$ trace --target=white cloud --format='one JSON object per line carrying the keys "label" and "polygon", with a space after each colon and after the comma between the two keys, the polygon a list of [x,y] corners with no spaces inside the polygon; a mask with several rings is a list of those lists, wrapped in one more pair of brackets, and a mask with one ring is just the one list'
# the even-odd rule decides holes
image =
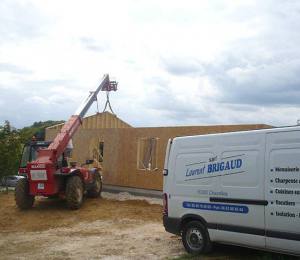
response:
{"label": "white cloud", "polygon": [[45,98],[38,96],[33,96],[28,98],[27,99],[26,97],[24,101],[25,105],[48,105],[51,103],[46,99]]}
{"label": "white cloud", "polygon": [[[110,95],[114,111],[123,119],[136,126],[183,125],[245,123],[294,124],[299,114],[297,101],[300,97],[299,88],[300,35],[298,31],[300,23],[299,14],[300,4],[296,1],[281,2],[275,1],[185,1],[60,1],[17,0],[0,2],[0,121],[7,119],[18,128],[38,120],[59,119],[67,119],[90,91],[96,88],[103,73],[109,73],[119,81],[119,91]],[[99,96],[100,108],[103,108],[105,97],[104,92]],[[90,113],[96,110],[94,105]]]}

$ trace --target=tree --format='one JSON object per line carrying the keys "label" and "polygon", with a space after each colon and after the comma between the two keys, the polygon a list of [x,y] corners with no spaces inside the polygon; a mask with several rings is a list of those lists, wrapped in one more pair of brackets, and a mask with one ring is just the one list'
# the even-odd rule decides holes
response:
{"label": "tree", "polygon": [[11,126],[9,122],[10,121],[5,121],[4,125],[0,127],[0,177],[2,177],[8,175],[13,175],[17,173],[18,169],[19,160],[21,155],[22,145],[20,138],[19,131]]}
{"label": "tree", "polygon": [[22,128],[20,131],[21,142],[24,143],[25,143],[28,141],[34,136],[39,140],[44,140],[45,138],[45,128],[57,124],[63,123],[66,121],[57,121],[47,120],[49,121],[40,122],[42,121],[36,122],[34,122],[32,126]]}

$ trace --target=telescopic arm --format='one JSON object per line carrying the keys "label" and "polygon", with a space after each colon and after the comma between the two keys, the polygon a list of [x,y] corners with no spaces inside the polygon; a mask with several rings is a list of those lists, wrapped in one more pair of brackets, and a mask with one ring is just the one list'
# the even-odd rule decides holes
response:
{"label": "telescopic arm", "polygon": [[83,101],[76,111],[64,125],[61,130],[57,135],[54,140],[47,149],[39,150],[37,160],[38,162],[43,163],[51,161],[52,163],[56,162],[57,158],[63,153],[67,146],[67,145],[82,122],[82,120],[88,110],[92,104],[97,98],[97,95],[101,89],[109,87],[110,83],[108,74],[105,74],[99,86],[94,92],[90,92],[89,96]]}

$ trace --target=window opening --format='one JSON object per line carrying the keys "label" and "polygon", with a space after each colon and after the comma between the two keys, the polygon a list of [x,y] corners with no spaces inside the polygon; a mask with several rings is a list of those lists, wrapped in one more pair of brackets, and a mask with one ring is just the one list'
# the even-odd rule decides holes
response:
{"label": "window opening", "polygon": [[138,141],[138,169],[147,170],[153,170],[157,169],[157,142],[158,138],[150,137],[152,138],[140,138]]}
{"label": "window opening", "polygon": [[104,142],[100,142],[99,145],[99,162],[103,162],[104,156]]}

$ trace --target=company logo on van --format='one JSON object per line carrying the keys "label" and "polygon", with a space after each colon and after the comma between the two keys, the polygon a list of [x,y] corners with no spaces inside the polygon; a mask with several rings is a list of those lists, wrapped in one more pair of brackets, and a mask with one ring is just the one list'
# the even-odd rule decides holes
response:
{"label": "company logo on van", "polygon": [[210,158],[207,163],[206,161],[196,163],[188,164],[186,166],[186,170],[185,175],[187,178],[187,180],[206,178],[232,174],[240,173],[244,172],[243,166],[244,162],[243,159],[244,155],[243,154],[241,155],[237,155],[223,158],[219,161],[218,162],[217,158],[218,157]]}

